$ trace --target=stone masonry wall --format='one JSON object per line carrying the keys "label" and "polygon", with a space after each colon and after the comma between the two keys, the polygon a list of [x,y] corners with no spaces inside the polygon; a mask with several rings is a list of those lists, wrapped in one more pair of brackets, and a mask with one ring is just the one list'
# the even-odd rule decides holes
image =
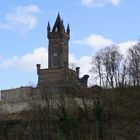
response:
{"label": "stone masonry wall", "polygon": [[40,94],[37,93],[39,93],[37,89],[38,88],[26,87],[21,87],[19,88],[7,90],[2,90],[1,93],[0,110],[0,114],[3,113],[14,113],[26,110],[29,110],[30,108],[30,102],[33,97],[39,97]]}
{"label": "stone masonry wall", "polygon": [[33,93],[33,88],[31,87],[21,87],[19,88],[7,90],[2,90],[1,93],[1,103],[7,103],[14,102],[18,102],[26,100],[29,100],[29,97],[30,99]]}

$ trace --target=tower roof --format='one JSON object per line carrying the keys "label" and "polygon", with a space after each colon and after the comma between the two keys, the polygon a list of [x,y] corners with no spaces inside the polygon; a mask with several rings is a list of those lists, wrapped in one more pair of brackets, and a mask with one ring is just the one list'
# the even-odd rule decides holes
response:
{"label": "tower roof", "polygon": [[59,13],[58,13],[54,26],[52,30],[52,32],[65,32],[65,30],[64,26],[63,21],[60,16]]}

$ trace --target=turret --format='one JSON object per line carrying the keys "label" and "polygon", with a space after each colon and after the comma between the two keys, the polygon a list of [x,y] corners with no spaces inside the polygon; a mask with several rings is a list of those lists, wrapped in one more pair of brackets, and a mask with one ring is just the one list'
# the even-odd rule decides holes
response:
{"label": "turret", "polygon": [[79,75],[80,67],[76,67],[77,77],[79,77]]}
{"label": "turret", "polygon": [[40,64],[36,64],[37,70],[37,74],[39,74],[39,72],[41,65]]}
{"label": "turret", "polygon": [[70,35],[70,28],[68,23],[67,30],[67,34]]}
{"label": "turret", "polygon": [[48,22],[47,30],[48,32],[49,33],[51,29],[50,27],[50,23]]}

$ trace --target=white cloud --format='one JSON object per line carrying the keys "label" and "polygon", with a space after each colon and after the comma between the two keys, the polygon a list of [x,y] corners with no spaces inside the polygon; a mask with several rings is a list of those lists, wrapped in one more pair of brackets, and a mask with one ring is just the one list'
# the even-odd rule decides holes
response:
{"label": "white cloud", "polygon": [[69,57],[69,59],[70,63],[75,64],[78,68],[79,66],[81,71],[80,72],[80,76],[85,75],[83,74],[87,74],[91,73],[89,72],[92,66],[91,62],[92,56],[81,56],[78,60],[74,54],[70,54]]}
{"label": "white cloud", "polygon": [[69,54],[69,59],[70,63],[75,64],[77,65],[77,61],[78,61],[74,54]]}
{"label": "white cloud", "polygon": [[11,67],[22,70],[29,71],[35,71],[36,69],[36,65],[37,63],[41,64],[42,67],[47,67],[48,63],[48,53],[46,49],[47,48],[42,47],[35,49],[33,52],[26,54],[21,57],[15,56],[12,57],[4,60],[1,60],[1,68],[11,68]]}
{"label": "white cloud", "polygon": [[110,4],[114,6],[118,6],[122,0],[81,0],[81,4],[89,7],[102,7],[107,4]]}
{"label": "white cloud", "polygon": [[69,57],[70,63],[74,64],[77,66],[75,67],[80,67],[80,77],[81,77],[86,74],[88,74],[90,76],[88,81],[88,85],[90,85],[92,83],[93,84],[91,73],[90,71],[92,67],[91,60],[92,62],[92,56],[81,56],[78,60],[74,54],[70,54]]}
{"label": "white cloud", "polygon": [[104,37],[100,35],[93,35],[95,34],[91,35],[81,40],[76,40],[72,42],[75,44],[85,46],[89,46],[95,49],[97,49],[105,47],[110,45],[113,44],[113,41],[110,39]]}
{"label": "white cloud", "polygon": [[123,42],[116,44],[119,46],[120,50],[121,53],[125,55],[127,54],[127,51],[130,47],[135,45],[136,43],[137,45],[137,41],[125,41],[127,42]]}
{"label": "white cloud", "polygon": [[40,12],[40,10],[38,6],[34,5],[30,5],[26,6],[19,6],[13,9],[10,13],[6,14],[6,19],[5,23],[0,23],[0,29],[15,29],[19,31],[20,31],[21,34],[25,34],[26,33],[30,30],[34,28],[37,24],[38,23],[36,14]]}
{"label": "white cloud", "polygon": [[77,40],[73,41],[74,44],[82,46],[91,47],[96,50],[103,48],[107,46],[115,45],[119,46],[120,50],[121,53],[125,55],[126,55],[128,48],[129,48],[137,43],[137,41],[132,41],[130,40],[118,43],[116,43],[110,39],[108,38],[103,37],[105,36],[97,35],[93,35],[93,34],[83,39],[79,40]]}
{"label": "white cloud", "polygon": [[107,0],[107,2],[109,2],[113,5],[117,5],[115,6],[119,5],[122,0]]}

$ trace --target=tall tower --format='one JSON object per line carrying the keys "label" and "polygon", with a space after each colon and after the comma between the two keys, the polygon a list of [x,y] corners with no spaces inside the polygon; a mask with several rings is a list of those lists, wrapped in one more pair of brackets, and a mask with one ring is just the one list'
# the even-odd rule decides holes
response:
{"label": "tall tower", "polygon": [[49,56],[48,57],[48,68],[50,69],[63,68],[65,68],[63,67],[68,68],[69,62],[68,53],[69,55],[69,46],[70,32],[69,23],[66,30],[65,29],[63,22],[63,21],[60,16],[59,13],[56,19],[55,23],[52,29],[52,31],[50,26],[49,22],[48,25],[47,29],[49,42],[48,47]]}
{"label": "tall tower", "polygon": [[87,82],[86,78],[87,79],[88,79],[87,76],[82,77],[84,78],[79,78],[79,67],[76,68],[76,70],[71,69],[68,67],[69,63],[69,57],[68,59],[69,53],[69,46],[70,32],[69,23],[66,29],[65,28],[62,20],[59,14],[58,15],[54,25],[52,29],[51,30],[50,24],[48,21],[47,33],[49,42],[48,45],[48,70],[47,68],[41,69],[41,65],[39,64],[37,64],[38,83],[37,86],[39,87],[43,87],[47,88],[56,86],[57,87],[65,87],[79,85],[83,82],[85,86]]}

